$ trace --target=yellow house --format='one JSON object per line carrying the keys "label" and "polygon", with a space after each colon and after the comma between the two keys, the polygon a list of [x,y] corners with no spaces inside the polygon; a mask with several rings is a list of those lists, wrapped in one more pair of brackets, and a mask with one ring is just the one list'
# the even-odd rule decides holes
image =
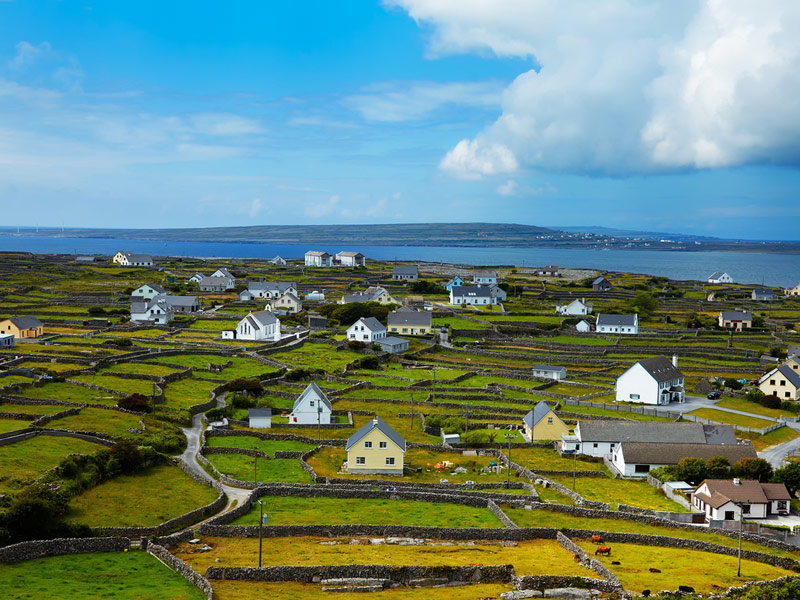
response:
{"label": "yellow house", "polygon": [[525,437],[531,441],[541,441],[558,440],[562,439],[562,434],[569,434],[569,428],[555,413],[546,402],[540,401],[532,410],[523,417],[525,429]]}
{"label": "yellow house", "polygon": [[124,261],[128,253],[121,251],[120,251],[116,253],[112,259],[112,263],[115,264],[119,265],[123,264]]}
{"label": "yellow house", "polygon": [[377,416],[349,438],[346,445],[348,473],[362,475],[403,475],[404,455],[407,441]]}
{"label": "yellow house", "polygon": [[759,388],[765,395],[774,395],[781,400],[800,400],[800,373],[792,368],[792,362],[787,362],[764,375],[759,381]]}
{"label": "yellow house", "polygon": [[800,284],[799,284],[794,287],[790,289],[786,289],[784,290],[784,294],[788,296],[800,296]]}
{"label": "yellow house", "polygon": [[388,314],[387,328],[390,333],[397,333],[403,335],[425,335],[431,333],[432,323],[432,316],[431,312],[424,311],[420,312],[406,307],[404,307],[392,312]]}
{"label": "yellow house", "polygon": [[40,337],[43,333],[43,324],[39,319],[29,316],[15,317],[0,321],[0,334],[12,334],[17,339],[35,338]]}
{"label": "yellow house", "polygon": [[284,310],[292,314],[300,312],[302,309],[302,302],[293,293],[286,292],[279,298],[272,301],[272,307],[276,310]]}

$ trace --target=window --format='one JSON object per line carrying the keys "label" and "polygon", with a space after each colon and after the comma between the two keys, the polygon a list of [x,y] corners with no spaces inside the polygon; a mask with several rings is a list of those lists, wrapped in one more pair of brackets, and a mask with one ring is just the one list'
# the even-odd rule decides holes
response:
{"label": "window", "polygon": [[743,505],[742,506],[742,510],[743,514],[750,514],[750,505],[745,504]]}
{"label": "window", "polygon": [[637,473],[648,473],[649,471],[649,465],[645,464],[636,464],[635,467],[634,471]]}
{"label": "window", "polygon": [[372,442],[370,441],[365,441],[364,446],[366,448],[372,448]]}
{"label": "window", "polygon": [[725,511],[724,516],[724,520],[733,520],[734,518],[734,511]]}
{"label": "window", "polygon": [[365,457],[356,457],[356,464],[359,465],[365,465]]}
{"label": "window", "polygon": [[385,461],[385,465],[388,466],[393,466],[395,463],[395,458],[393,457],[386,457]]}
{"label": "window", "polygon": [[553,424],[553,419],[552,417],[548,417],[548,424]]}
{"label": "window", "polygon": [[786,381],[785,380],[781,380],[780,382],[780,386],[784,386],[786,385]]}
{"label": "window", "polygon": [[314,407],[315,405],[315,401],[311,400],[309,403],[310,407]]}
{"label": "window", "polygon": [[638,394],[630,394],[630,399],[635,400],[636,400],[640,399],[640,395]]}
{"label": "window", "polygon": [[786,508],[786,501],[777,501],[777,509],[780,510],[785,510]]}
{"label": "window", "polygon": [[786,393],[785,391],[785,397],[789,398],[791,397],[791,393],[787,391]]}
{"label": "window", "polygon": [[774,379],[770,379],[770,385],[775,385],[775,381]]}
{"label": "window", "polygon": [[598,443],[593,443],[593,447],[596,448],[598,448]]}
{"label": "window", "polygon": [[379,442],[379,447],[380,449],[384,449],[387,448],[387,442],[383,441]]}

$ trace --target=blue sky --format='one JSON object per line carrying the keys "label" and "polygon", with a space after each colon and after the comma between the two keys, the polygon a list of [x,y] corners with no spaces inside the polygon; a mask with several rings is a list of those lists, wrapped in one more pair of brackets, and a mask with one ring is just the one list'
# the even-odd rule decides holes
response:
{"label": "blue sky", "polygon": [[265,3],[151,2],[0,2],[0,199],[5,226],[186,227],[232,225],[480,221],[556,225],[591,225],[757,239],[798,239],[800,174],[799,40],[800,11],[794,2],[770,2],[769,11],[747,2],[615,0],[567,3],[551,0],[357,0],[346,2]]}

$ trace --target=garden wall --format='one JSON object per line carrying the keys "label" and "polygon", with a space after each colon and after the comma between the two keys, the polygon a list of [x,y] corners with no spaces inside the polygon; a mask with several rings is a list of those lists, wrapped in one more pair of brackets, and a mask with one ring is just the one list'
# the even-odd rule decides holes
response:
{"label": "garden wall", "polygon": [[94,552],[112,552],[130,549],[130,539],[123,537],[107,537],[105,538],[62,538],[47,540],[27,541],[0,548],[0,563],[14,563],[41,557]]}

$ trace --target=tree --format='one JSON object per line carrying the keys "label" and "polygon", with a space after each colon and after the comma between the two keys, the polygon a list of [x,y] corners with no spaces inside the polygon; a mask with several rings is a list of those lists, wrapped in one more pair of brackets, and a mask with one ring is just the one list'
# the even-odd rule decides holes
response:
{"label": "tree", "polygon": [[624,306],[626,310],[636,313],[645,318],[650,316],[658,309],[658,301],[650,294],[644,291],[638,291],[634,297],[625,301]]}
{"label": "tree", "polygon": [[738,390],[742,389],[743,385],[740,381],[734,378],[726,378],[724,381],[724,386],[734,390]]}
{"label": "tree", "polygon": [[706,478],[706,464],[702,459],[691,457],[682,458],[677,465],[677,474],[680,479],[695,484]]}
{"label": "tree", "polygon": [[134,393],[127,397],[119,400],[117,404],[120,408],[137,412],[150,412],[152,409],[152,405],[149,398],[139,393]]}
{"label": "tree", "polygon": [[773,474],[773,470],[769,462],[763,459],[757,458],[743,458],[736,462],[732,467],[732,472],[733,476],[742,479],[756,480],[762,482],[768,482],[771,478]]}
{"label": "tree", "polygon": [[705,477],[709,479],[725,479],[729,478],[730,472],[730,464],[727,458],[719,456],[709,458],[706,464],[706,472]]}
{"label": "tree", "polygon": [[260,382],[254,379],[239,378],[233,380],[228,383],[227,388],[229,391],[246,393],[255,396],[259,395],[263,392],[263,388]]}
{"label": "tree", "polygon": [[792,497],[794,497],[795,493],[800,489],[800,462],[791,462],[773,472],[772,482],[784,484]]}

